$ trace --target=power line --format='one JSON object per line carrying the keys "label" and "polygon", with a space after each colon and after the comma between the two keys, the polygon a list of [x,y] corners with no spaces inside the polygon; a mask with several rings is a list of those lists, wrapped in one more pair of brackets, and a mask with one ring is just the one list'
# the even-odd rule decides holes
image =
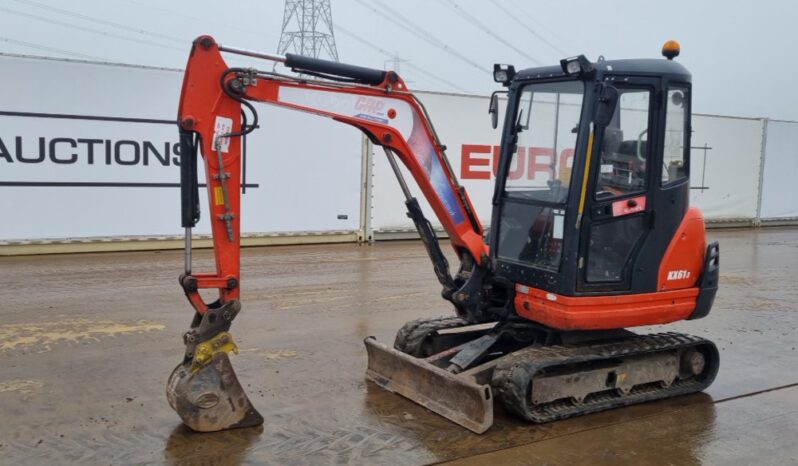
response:
{"label": "power line", "polygon": [[372,2],[377,4],[381,10],[387,11],[392,17],[402,22],[405,26],[414,30],[419,35],[439,45],[446,46],[444,42],[431,34],[423,28],[417,25],[416,22],[406,17],[390,6],[379,0],[372,0]]}
{"label": "power line", "polygon": [[[382,17],[423,40],[483,72],[488,73],[492,71],[486,68],[450,47],[439,39],[420,28],[394,10],[381,3],[381,7],[391,12],[391,16],[371,5],[363,0],[355,0],[360,4]],[[402,18],[398,22],[397,18]]]}
{"label": "power line", "polygon": [[445,79],[431,73],[427,71],[422,68],[415,65],[408,61],[404,61],[408,68],[415,70],[415,71],[440,82],[447,85],[452,88],[460,91],[464,93],[475,93],[463,88]]}
{"label": "power line", "polygon": [[0,7],[0,11],[48,23],[83,31],[110,37],[144,44],[178,51],[185,53],[185,49],[170,46],[142,39],[138,39],[107,32],[63,22],[30,14],[12,10]]}
{"label": "power line", "polygon": [[182,44],[186,43],[185,39],[178,38],[142,29],[133,28],[123,24],[105,20],[63,9],[31,0],[12,0],[17,2],[65,15],[100,24],[133,32],[139,34],[152,36]]}
{"label": "power line", "polygon": [[[509,2],[511,5],[531,22],[535,24],[542,30],[546,32],[560,43],[565,43],[569,48],[574,49],[573,42],[572,42],[555,31],[547,27],[543,22],[538,20],[525,10],[523,4],[513,0],[504,0]],[[572,53],[567,53],[564,55],[572,55]]]}
{"label": "power line", "polygon": [[[392,55],[390,52],[382,48],[344,28],[339,25],[336,25],[336,29],[369,47],[387,56],[391,57]],[[425,75],[446,85],[464,92],[470,92],[461,87],[443,78],[416,66],[407,60],[404,60],[406,65],[410,68],[415,70]]]}
{"label": "power line", "polygon": [[157,10],[168,13],[172,16],[177,16],[200,23],[205,27],[209,25],[215,25],[247,34],[260,39],[262,38],[262,33],[242,29],[240,25],[236,25],[215,21],[209,21],[205,18],[184,13],[184,12],[173,9],[165,8],[159,5],[152,5],[145,2],[134,0],[122,0],[128,3],[142,7],[151,10]]}
{"label": "power line", "polygon": [[[380,0],[371,0],[379,5],[381,9],[387,11],[391,15],[387,15],[377,10],[372,6],[367,4],[371,9],[390,21],[409,31],[424,40],[453,55],[480,70],[487,73],[491,73],[490,69],[486,68],[450,46],[445,42],[429,33],[428,31],[416,24],[416,21],[411,20]],[[362,0],[357,0],[359,3],[364,4]],[[402,24],[396,23],[397,18]]]}
{"label": "power line", "polygon": [[445,5],[472,24],[495,39],[533,62],[534,64],[541,65],[541,62],[517,47],[497,34],[492,30],[484,25],[480,20],[471,15],[458,5],[452,0],[441,0]]}
{"label": "power line", "polygon": [[496,0],[490,0],[497,8],[503,12],[514,21],[520,25],[525,29],[531,34],[547,45],[560,54],[564,57],[568,55],[568,53],[559,48],[555,45],[546,39],[541,35],[522,21],[514,14]]}
{"label": "power line", "polygon": [[40,44],[22,41],[0,36],[0,41],[20,45],[24,47],[52,52],[55,52],[76,57],[88,59],[104,61],[105,59],[98,57],[52,47],[45,46]]}
{"label": "power line", "polygon": [[[403,60],[404,63],[410,68],[430,78],[462,92],[468,93],[469,91],[443,78],[414,65],[409,60]],[[336,29],[340,32],[373,49],[389,57],[393,57],[392,53],[376,45],[371,41],[359,36],[352,32],[342,27],[338,24],[335,25]]]}

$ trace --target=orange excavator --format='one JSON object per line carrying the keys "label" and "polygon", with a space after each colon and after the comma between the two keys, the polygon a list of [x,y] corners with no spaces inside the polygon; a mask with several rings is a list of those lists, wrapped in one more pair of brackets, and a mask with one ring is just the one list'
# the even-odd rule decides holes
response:
{"label": "orange excavator", "polygon": [[[719,366],[718,348],[709,340],[678,333],[636,334],[627,328],[706,317],[718,290],[718,243],[707,244],[702,213],[689,205],[691,110],[691,74],[673,59],[679,52],[678,42],[670,41],[662,48],[665,59],[589,60],[582,55],[561,60],[558,65],[520,70],[508,65],[494,65],[494,80],[506,88],[492,94],[489,110],[494,128],[498,126],[500,94],[505,94],[506,106],[489,233],[484,232],[465,189],[458,183],[424,107],[395,72],[365,68],[296,55],[277,56],[220,46],[210,35],[194,40],[184,77],[178,117],[180,131],[182,223],[186,233],[185,271],[178,279],[196,314],[184,337],[185,355],[168,380],[167,399],[186,425],[199,432],[257,425],[264,421],[245,394],[231,366],[228,354],[238,351],[228,329],[240,310],[240,201],[242,137],[259,126],[254,101],[320,115],[356,127],[385,152],[406,197],[406,207],[430,258],[444,298],[453,305],[455,316],[409,322],[398,331],[393,348],[367,337],[367,380],[406,397],[474,432],[485,432],[493,422],[494,401],[531,422],[540,423],[703,390],[713,382]],[[198,165],[200,156],[205,168],[216,271],[198,274],[191,269],[191,230],[199,219]],[[453,273],[433,229],[399,169],[399,161],[408,169],[447,234],[459,264]],[[228,67],[223,57],[226,52],[280,63],[297,74]],[[525,163],[538,163],[543,153],[549,168],[526,177]],[[219,298],[209,303],[200,296],[200,289],[217,289]]]}

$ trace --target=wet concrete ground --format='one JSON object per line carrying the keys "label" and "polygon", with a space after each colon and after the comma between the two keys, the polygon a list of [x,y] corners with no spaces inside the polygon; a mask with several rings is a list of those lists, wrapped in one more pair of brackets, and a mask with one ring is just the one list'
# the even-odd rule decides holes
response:
{"label": "wet concrete ground", "polygon": [[[396,330],[407,320],[449,314],[420,242],[380,243],[370,247],[343,245],[245,249],[243,263],[243,310],[231,330],[243,351],[232,361],[253,402],[267,420],[262,428],[211,434],[189,434],[165,402],[164,384],[183,352],[181,337],[193,314],[175,281],[182,268],[181,252],[155,252],[0,258],[0,464],[371,464],[402,465],[452,461],[463,464],[798,464],[798,240],[798,228],[709,232],[721,242],[721,288],[712,313],[703,320],[660,327],[705,336],[717,342],[722,360],[719,377],[706,393],[641,405],[540,426],[528,425],[499,412],[495,426],[484,435],[474,435],[408,401],[364,382],[366,354],[361,340],[370,334],[389,344]],[[209,251],[201,251],[194,265],[197,272],[210,267]]]}

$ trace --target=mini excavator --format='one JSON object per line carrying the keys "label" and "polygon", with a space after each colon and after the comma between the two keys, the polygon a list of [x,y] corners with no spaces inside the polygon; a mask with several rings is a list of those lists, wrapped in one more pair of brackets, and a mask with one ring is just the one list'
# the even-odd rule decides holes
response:
{"label": "mini excavator", "polygon": [[[368,381],[404,396],[474,432],[484,433],[492,424],[494,403],[535,424],[703,390],[713,382],[719,367],[718,349],[709,340],[678,333],[637,334],[628,328],[702,318],[709,313],[718,287],[719,244],[707,244],[702,213],[688,204],[691,121],[691,74],[675,60],[680,45],[670,40],[663,48],[664,59],[589,60],[582,55],[561,60],[558,65],[520,70],[508,65],[494,65],[494,80],[505,88],[491,95],[489,110],[494,128],[498,126],[500,93],[506,104],[489,233],[485,233],[465,190],[458,182],[424,107],[396,73],[295,55],[279,56],[220,46],[210,35],[195,39],[185,73],[179,110],[182,225],[185,229],[185,271],[178,280],[196,313],[185,338],[185,355],[168,380],[166,398],[189,428],[206,432],[261,424],[263,419],[243,392],[227,354],[238,351],[228,330],[240,310],[240,198],[242,137],[258,127],[256,101],[327,117],[355,127],[384,150],[406,198],[406,207],[430,258],[444,298],[453,305],[455,316],[411,321],[398,330],[393,348],[366,337]],[[199,219],[198,162],[201,156],[205,168],[216,268],[214,273],[193,273],[191,267],[191,230]],[[396,159],[407,168],[445,230],[459,263],[454,273],[433,230],[407,185]],[[227,66],[222,53],[243,55],[282,64],[294,74]],[[549,163],[543,173],[523,177],[526,165],[542,154]],[[202,289],[217,289],[219,298],[209,304],[199,295]]]}

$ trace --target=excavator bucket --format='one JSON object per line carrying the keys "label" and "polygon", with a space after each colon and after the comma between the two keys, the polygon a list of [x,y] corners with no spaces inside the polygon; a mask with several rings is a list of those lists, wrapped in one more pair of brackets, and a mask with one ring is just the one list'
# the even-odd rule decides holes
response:
{"label": "excavator bucket", "polygon": [[263,423],[263,417],[255,410],[240,384],[233,369],[228,356],[225,352],[216,352],[209,363],[199,368],[193,367],[192,360],[177,366],[170,376],[167,386],[167,398],[170,405],[178,414],[184,423],[195,432],[211,432],[234,428],[255,426]]}
{"label": "excavator bucket", "polygon": [[441,354],[424,359],[417,358],[381,344],[371,336],[364,340],[368,355],[367,379],[385,389],[403,396],[448,419],[476,433],[483,433],[493,424],[493,398],[490,385],[479,381],[480,375],[468,371],[456,374],[437,366],[433,363],[440,358]]}

